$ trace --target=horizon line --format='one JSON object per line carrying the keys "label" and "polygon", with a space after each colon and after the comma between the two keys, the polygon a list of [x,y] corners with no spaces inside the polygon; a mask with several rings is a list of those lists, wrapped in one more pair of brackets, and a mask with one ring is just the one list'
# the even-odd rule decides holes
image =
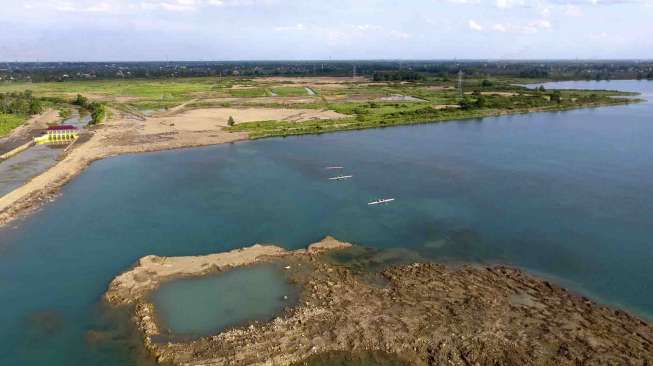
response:
{"label": "horizon line", "polygon": [[210,60],[194,59],[187,59],[163,60],[159,59],[143,60],[34,60],[15,60],[11,61],[5,60],[0,60],[0,63],[9,64],[63,63],[169,63],[176,62],[199,63],[214,63],[261,62],[280,63],[287,62],[291,63],[296,62],[396,62],[588,62],[621,62],[625,61],[636,62],[653,62],[653,58],[526,58],[522,59],[518,58],[444,58],[440,59],[416,58],[391,58],[349,59],[341,59],[237,59],[225,60],[215,59]]}

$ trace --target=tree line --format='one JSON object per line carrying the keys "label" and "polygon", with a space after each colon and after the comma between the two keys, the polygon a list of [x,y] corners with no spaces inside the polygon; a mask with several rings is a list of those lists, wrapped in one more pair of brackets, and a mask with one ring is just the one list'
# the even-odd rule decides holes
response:
{"label": "tree line", "polygon": [[33,96],[32,92],[28,90],[22,92],[0,93],[0,113],[30,116],[41,113],[44,109],[42,100]]}
{"label": "tree line", "polygon": [[354,67],[357,75],[376,77],[381,81],[408,80],[417,80],[421,77],[447,79],[455,79],[457,73],[462,70],[467,78],[509,77],[535,79],[559,80],[612,79],[653,79],[653,61],[631,61],[627,60],[611,61],[604,60],[530,61],[444,60],[378,60],[358,61],[317,60],[313,61],[229,61],[201,62],[197,61],[161,62],[124,62],[118,63],[96,62],[46,63],[11,63],[4,67],[0,66],[0,81],[58,81],[100,79],[154,79],[210,76],[214,77],[237,76],[352,76]]}

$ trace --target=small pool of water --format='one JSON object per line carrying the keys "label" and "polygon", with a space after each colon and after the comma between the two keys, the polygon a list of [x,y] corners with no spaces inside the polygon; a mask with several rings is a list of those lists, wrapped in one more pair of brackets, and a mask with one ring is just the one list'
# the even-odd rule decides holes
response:
{"label": "small pool of water", "polygon": [[282,311],[284,307],[295,304],[298,291],[286,279],[280,268],[273,264],[263,264],[240,268],[205,277],[176,280],[162,285],[154,294],[153,299],[157,313],[164,326],[177,336],[199,336],[213,334],[231,326],[235,326],[250,321],[266,321],[271,319]]}

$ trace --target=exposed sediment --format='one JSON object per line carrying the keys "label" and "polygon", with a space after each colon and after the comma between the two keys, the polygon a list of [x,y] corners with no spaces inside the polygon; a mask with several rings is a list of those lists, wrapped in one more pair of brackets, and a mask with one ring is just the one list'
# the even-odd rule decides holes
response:
{"label": "exposed sediment", "polygon": [[[306,250],[289,252],[274,246],[257,246],[210,256],[173,258],[145,257],[131,270],[117,277],[110,286],[105,298],[112,304],[134,304],[134,320],[143,333],[146,347],[160,362],[178,365],[287,365],[300,362],[310,356],[327,352],[387,352],[415,365],[550,365],[604,364],[625,365],[647,365],[653,358],[653,327],[633,315],[601,305],[516,269],[505,267],[452,266],[432,263],[418,263],[387,268],[381,273],[386,285],[369,282],[346,266],[336,265],[315,254],[322,250],[344,248],[350,245],[328,238]],[[156,311],[146,295],[162,281],[181,276],[194,276],[260,261],[281,260],[289,264],[288,277],[301,288],[301,299],[297,306],[269,322],[229,329],[219,334],[185,342],[158,342],[154,340],[160,333],[156,320]]]}
{"label": "exposed sediment", "polygon": [[20,187],[0,197],[0,227],[9,223],[40,208],[44,202],[52,201],[60,189],[96,160],[124,154],[158,151],[190,147],[195,147],[234,142],[247,139],[247,133],[233,133],[224,130],[222,125],[217,124],[212,126],[184,117],[178,117],[177,124],[166,123],[159,118],[139,118],[132,114],[113,110],[114,117],[110,118],[103,124],[81,134],[77,143],[61,157],[59,162]]}

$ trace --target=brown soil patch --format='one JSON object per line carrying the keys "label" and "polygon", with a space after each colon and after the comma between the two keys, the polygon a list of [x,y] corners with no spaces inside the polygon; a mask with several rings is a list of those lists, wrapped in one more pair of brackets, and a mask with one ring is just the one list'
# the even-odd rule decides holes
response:
{"label": "brown soil patch", "polygon": [[456,104],[434,104],[436,105],[431,105],[432,108],[437,109],[441,109],[456,108],[460,108],[460,106]]}
{"label": "brown soil patch", "polygon": [[192,131],[202,131],[225,127],[230,116],[232,116],[237,123],[246,122],[274,120],[281,120],[297,122],[315,119],[335,119],[347,117],[348,116],[329,110],[301,109],[271,108],[208,108],[206,109],[194,109],[170,116],[164,117],[154,117],[150,119],[149,123],[145,124],[145,131],[148,133],[156,133],[167,132],[166,128],[161,126],[173,127],[177,130]]}

